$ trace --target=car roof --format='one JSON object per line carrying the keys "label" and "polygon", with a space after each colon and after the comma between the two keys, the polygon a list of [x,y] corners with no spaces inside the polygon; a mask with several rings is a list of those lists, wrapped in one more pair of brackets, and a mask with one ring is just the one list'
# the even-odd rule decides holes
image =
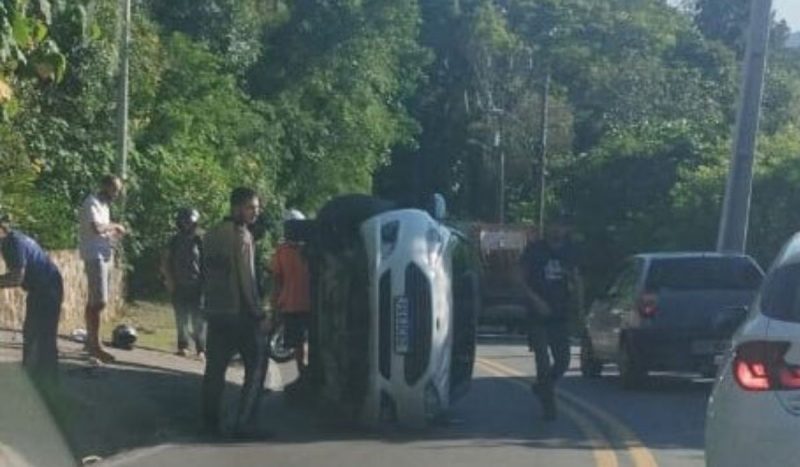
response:
{"label": "car roof", "polygon": [[705,252],[701,251],[688,252],[651,252],[638,254],[633,257],[648,260],[671,259],[686,259],[709,258],[744,258],[751,259],[748,255],[736,253]]}

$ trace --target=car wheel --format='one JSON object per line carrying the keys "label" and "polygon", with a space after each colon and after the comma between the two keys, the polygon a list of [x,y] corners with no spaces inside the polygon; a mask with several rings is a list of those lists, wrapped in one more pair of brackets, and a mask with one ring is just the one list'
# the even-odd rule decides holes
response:
{"label": "car wheel", "polygon": [[268,339],[268,347],[269,357],[274,361],[279,364],[288,362],[294,359],[294,354],[295,352],[293,348],[287,348],[284,341],[285,331],[285,324],[280,324],[270,335]]}
{"label": "car wheel", "polygon": [[599,378],[602,374],[603,364],[595,358],[594,351],[591,344],[591,340],[586,336],[584,336],[581,341],[580,358],[580,367],[582,376],[586,378]]}
{"label": "car wheel", "polygon": [[637,389],[642,387],[646,381],[647,377],[647,370],[636,358],[633,353],[631,347],[627,342],[623,341],[620,348],[618,365],[622,387],[626,389]]}

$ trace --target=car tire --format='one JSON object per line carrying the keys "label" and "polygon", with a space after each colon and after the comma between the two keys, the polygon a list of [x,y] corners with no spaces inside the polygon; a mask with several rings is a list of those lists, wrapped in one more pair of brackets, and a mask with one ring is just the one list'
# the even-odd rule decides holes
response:
{"label": "car tire", "polygon": [[581,373],[584,378],[598,378],[602,376],[603,363],[596,359],[592,346],[591,341],[588,336],[584,336],[581,340],[580,359],[580,365]]}
{"label": "car tire", "polygon": [[646,381],[648,373],[646,369],[636,358],[630,344],[623,340],[620,347],[618,364],[621,384],[624,389],[640,389]]}
{"label": "car tire", "polygon": [[272,331],[268,337],[268,353],[270,358],[278,364],[287,363],[295,358],[295,349],[286,347],[284,342],[285,330],[285,325],[282,323]]}
{"label": "car tire", "polygon": [[478,318],[481,306],[481,293],[479,275],[473,271],[467,271],[456,281],[454,292],[454,338],[451,367],[451,401],[457,400],[466,395],[470,386],[475,364],[477,348],[477,336]]}

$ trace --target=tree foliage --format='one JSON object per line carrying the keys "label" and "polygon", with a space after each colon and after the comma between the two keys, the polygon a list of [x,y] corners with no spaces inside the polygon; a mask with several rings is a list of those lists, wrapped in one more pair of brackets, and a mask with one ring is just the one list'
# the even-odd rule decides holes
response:
{"label": "tree foliage", "polygon": [[[149,0],[135,3],[131,76],[131,156],[126,213],[118,212],[133,228],[127,246],[137,286],[147,288],[156,256],[170,229],[174,209],[188,204],[200,208],[207,224],[221,217],[226,209],[226,191],[238,184],[254,185],[263,195],[273,218],[286,206],[313,211],[336,193],[372,191],[413,204],[436,190],[447,195],[453,215],[465,220],[497,220],[500,205],[500,155],[505,156],[505,209],[511,222],[529,222],[536,218],[544,79],[551,76],[546,210],[570,210],[578,221],[595,283],[600,283],[624,255],[646,249],[713,249],[729,155],[749,1],[690,0],[679,10],[660,0]],[[101,0],[2,0],[0,16],[0,204],[50,248],[74,247],[76,207],[102,174],[115,170],[116,92],[121,22],[117,2]],[[789,30],[783,22],[773,22],[750,237],[751,250],[764,262],[797,224],[793,211],[800,120],[800,54],[784,45]]]}

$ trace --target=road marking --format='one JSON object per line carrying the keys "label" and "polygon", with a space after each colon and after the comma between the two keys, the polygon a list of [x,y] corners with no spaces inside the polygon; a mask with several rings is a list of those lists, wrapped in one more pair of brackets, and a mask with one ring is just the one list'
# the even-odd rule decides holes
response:
{"label": "road marking", "polygon": [[[558,390],[558,396],[564,400],[578,407],[601,421],[609,427],[613,434],[614,440],[622,443],[636,467],[659,467],[652,453],[630,428],[610,413],[564,390]],[[518,378],[528,378],[530,377],[516,370],[501,363],[479,358],[481,363],[490,365],[499,371]]]}
{"label": "road marking", "polygon": [[[616,454],[609,441],[593,423],[591,420],[581,414],[576,410],[568,406],[562,406],[560,410],[569,418],[574,422],[586,438],[591,446],[593,458],[597,467],[618,467],[619,463]],[[515,378],[515,375],[511,374],[496,366],[491,362],[480,358],[478,362],[483,368],[487,372],[495,376],[506,378],[509,383],[517,385],[529,391],[529,387],[522,381]]]}

